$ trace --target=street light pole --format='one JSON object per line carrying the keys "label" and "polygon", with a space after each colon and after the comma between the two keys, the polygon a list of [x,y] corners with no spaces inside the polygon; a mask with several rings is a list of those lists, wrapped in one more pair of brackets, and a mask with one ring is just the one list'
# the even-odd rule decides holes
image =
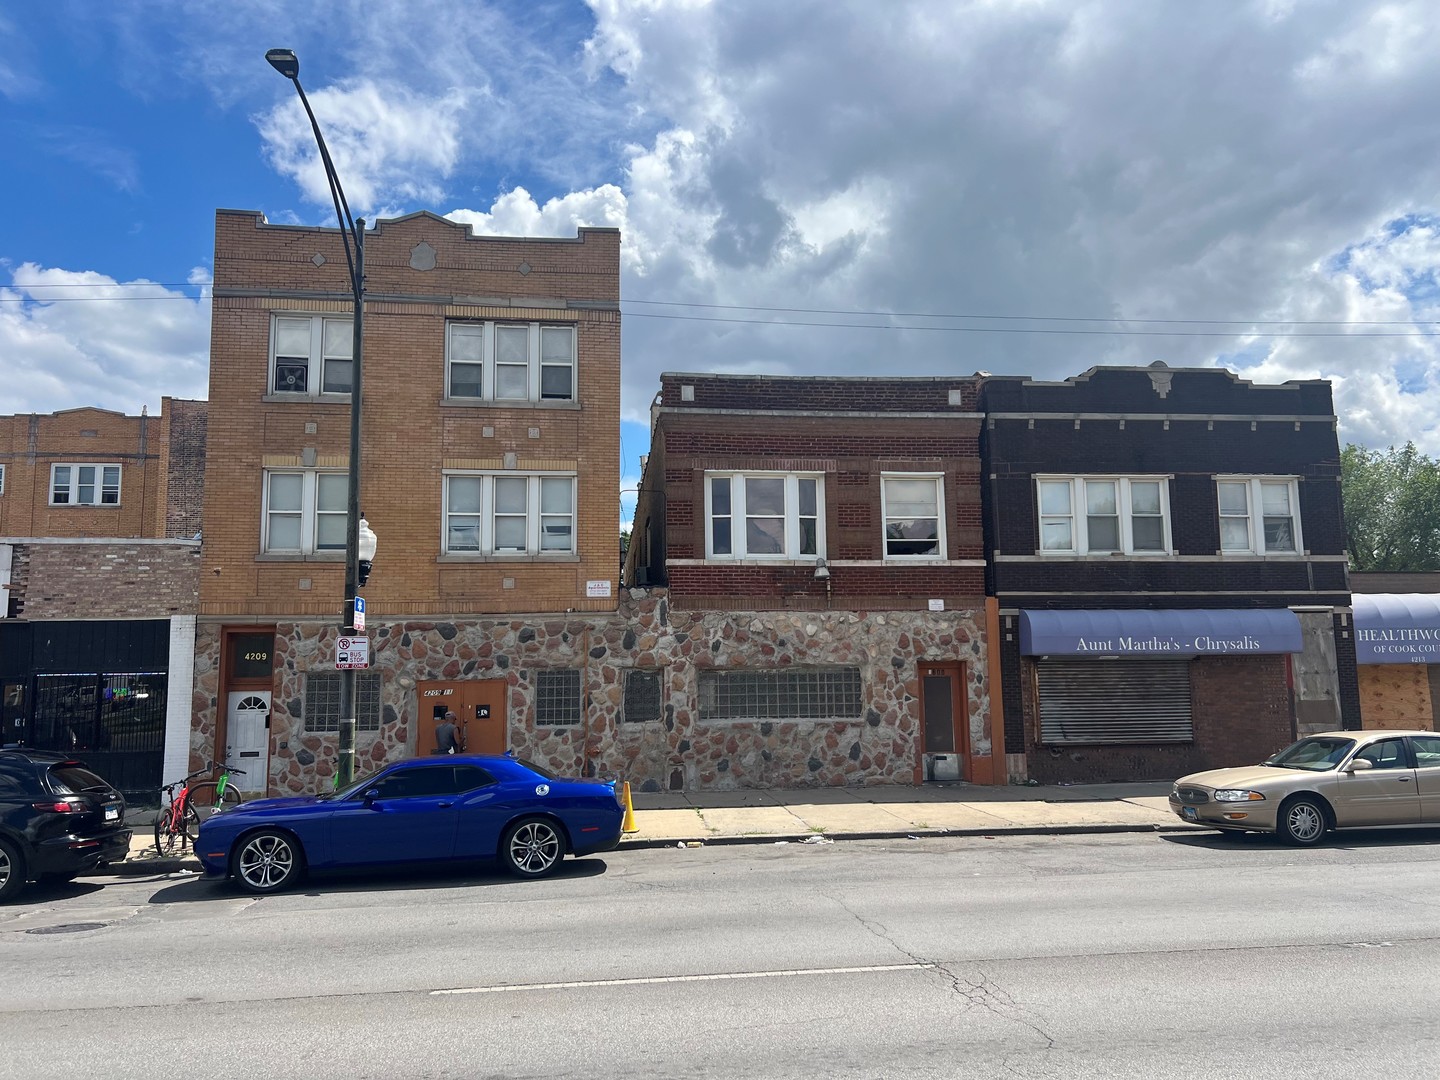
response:
{"label": "street light pole", "polygon": [[[346,545],[345,581],[340,630],[341,635],[356,635],[354,603],[360,580],[360,518],[361,408],[364,289],[364,220],[353,218],[319,126],[298,77],[299,62],[292,50],[272,49],[265,54],[268,63],[293,83],[312,125],[335,208],[350,277],[354,305]],[[340,714],[338,734],[338,784],[344,787],[354,776],[356,721],[356,677],[354,668],[344,667],[340,670]]]}

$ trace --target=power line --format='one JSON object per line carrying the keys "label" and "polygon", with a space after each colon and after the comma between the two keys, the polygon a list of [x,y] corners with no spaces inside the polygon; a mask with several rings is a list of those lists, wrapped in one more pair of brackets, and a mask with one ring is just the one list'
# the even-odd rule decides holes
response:
{"label": "power line", "polygon": [[1258,325],[1405,325],[1440,324],[1440,320],[1335,320],[1305,319],[1271,320],[1245,319],[1241,320],[1105,317],[1014,315],[998,315],[966,313],[903,312],[734,305],[627,299],[621,304],[697,308],[709,310],[735,310],[862,317],[927,318],[1011,321],[1036,321],[1106,323],[1233,325],[1253,326]]}
{"label": "power line", "polygon": [[[1316,338],[1431,338],[1440,336],[1440,331],[1378,332],[1312,331],[1308,330],[1260,331],[1252,328],[1270,326],[1440,326],[1440,320],[1239,320],[1016,315],[961,313],[900,312],[713,304],[648,300],[621,300],[622,314],[635,318],[780,327],[990,334],[1031,334],[1072,336],[1173,337],[1219,337],[1252,336],[1273,339]],[[1112,330],[1077,327],[989,326],[946,326],[886,323],[834,322],[623,311],[626,305],[660,306],[723,311],[750,311],[780,314],[816,314],[847,318],[889,318],[965,320],[973,321],[1120,324]],[[203,294],[193,295],[0,297],[0,304],[162,301],[200,302],[208,298]],[[170,289],[197,288],[192,283],[67,283],[38,286],[0,286],[12,290],[161,288]],[[1208,326],[1233,328],[1209,330],[1146,330],[1127,327],[1148,326]]]}
{"label": "power line", "polygon": [[[775,320],[731,318],[716,316],[687,316],[629,312],[628,317],[784,327],[806,327],[813,328],[996,334],[1032,334],[1077,336],[1176,337],[1224,337],[1247,336],[1242,330],[1185,331],[1177,330],[1111,330],[1074,328],[938,326],[819,322],[799,320]],[[1298,332],[1255,332],[1253,336],[1271,339],[1280,338],[1439,338],[1440,332],[1411,332],[1347,333],[1339,331],[1302,331]]]}

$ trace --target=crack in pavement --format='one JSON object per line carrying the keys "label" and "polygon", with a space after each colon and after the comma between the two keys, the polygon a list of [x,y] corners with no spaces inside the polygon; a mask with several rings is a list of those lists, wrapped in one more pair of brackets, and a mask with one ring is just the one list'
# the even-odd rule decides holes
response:
{"label": "crack in pavement", "polygon": [[826,894],[828,898],[853,918],[859,925],[914,963],[939,973],[949,984],[950,990],[966,1002],[967,1007],[980,1007],[998,1018],[1029,1028],[1045,1042],[1040,1052],[1047,1052],[1055,1048],[1055,1039],[1036,1023],[1027,1017],[1025,1008],[981,969],[975,968],[979,976],[978,981],[961,975],[940,960],[913,952],[900,944],[884,924],[861,915],[839,898]]}

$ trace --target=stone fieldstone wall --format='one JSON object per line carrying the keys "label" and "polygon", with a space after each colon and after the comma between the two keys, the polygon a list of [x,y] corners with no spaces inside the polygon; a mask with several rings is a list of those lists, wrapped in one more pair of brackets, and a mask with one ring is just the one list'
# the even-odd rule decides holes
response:
{"label": "stone fieldstone wall", "polygon": [[[662,591],[634,590],[614,615],[579,615],[443,622],[371,620],[372,668],[382,674],[382,728],[357,735],[356,773],[415,753],[416,683],[423,680],[504,678],[509,686],[509,741],[515,753],[565,775],[616,774],[641,791],[785,788],[914,783],[920,756],[919,663],[966,662],[971,753],[990,755],[987,720],[990,703],[982,612],[674,612]],[[699,717],[698,678],[700,671],[832,666],[858,666],[862,677],[862,715],[837,720],[705,721]],[[306,733],[301,713],[305,672],[333,669],[336,628],[307,621],[276,626],[276,672],[271,728],[270,794],[323,791],[331,781],[337,747],[335,733]],[[579,726],[536,728],[533,673],[539,668],[581,668],[585,705]],[[218,626],[197,633],[195,734],[192,747],[198,760],[211,752],[218,689]],[[661,719],[631,724],[622,719],[624,675],[634,667],[661,673]]]}

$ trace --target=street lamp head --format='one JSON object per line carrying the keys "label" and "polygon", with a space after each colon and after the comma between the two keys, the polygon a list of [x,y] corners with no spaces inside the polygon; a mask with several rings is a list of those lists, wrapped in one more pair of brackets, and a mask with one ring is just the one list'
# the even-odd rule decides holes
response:
{"label": "street lamp head", "polygon": [[378,542],[376,535],[362,516],[358,522],[357,561],[358,586],[362,587],[366,585],[371,571]]}
{"label": "street lamp head", "polygon": [[266,54],[267,61],[281,74],[292,81],[298,79],[299,65],[298,59],[292,50],[286,49],[269,49]]}

